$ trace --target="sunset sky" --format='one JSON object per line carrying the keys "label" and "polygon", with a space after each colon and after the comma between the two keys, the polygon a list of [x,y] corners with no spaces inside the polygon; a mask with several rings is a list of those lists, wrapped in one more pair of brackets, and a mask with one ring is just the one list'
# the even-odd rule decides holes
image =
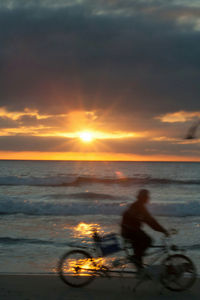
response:
{"label": "sunset sky", "polygon": [[200,0],[194,0],[62,0],[0,0],[0,159],[124,160],[155,160],[200,161],[200,126],[197,130],[195,139],[184,139],[189,128],[200,119]]}

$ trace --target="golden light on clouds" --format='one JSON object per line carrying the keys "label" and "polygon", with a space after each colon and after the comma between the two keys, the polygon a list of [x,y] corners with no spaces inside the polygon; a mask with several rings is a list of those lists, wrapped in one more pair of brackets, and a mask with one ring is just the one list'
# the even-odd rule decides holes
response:
{"label": "golden light on clouds", "polygon": [[[20,159],[63,160],[80,160],[117,161],[178,161],[200,161],[199,155],[196,156],[196,152],[191,152],[193,156],[187,156],[187,152],[183,153],[184,148],[179,151],[180,156],[176,153],[167,155],[167,151],[163,156],[161,147],[163,143],[182,145],[191,144],[199,146],[199,139],[192,140],[182,140],[180,133],[176,138],[173,132],[159,132],[159,137],[150,128],[148,131],[143,129],[140,132],[139,119],[135,118],[133,124],[127,119],[114,118],[113,112],[108,110],[88,111],[84,110],[68,111],[64,111],[60,114],[46,114],[40,111],[27,108],[21,111],[11,111],[4,107],[0,107],[0,136],[2,139],[1,159]],[[200,111],[190,112],[182,111],[165,114],[156,117],[159,121],[171,123],[193,121],[200,118]],[[158,150],[151,151],[158,146]],[[150,146],[146,146],[150,143]]]}
{"label": "golden light on clouds", "polygon": [[10,118],[12,120],[17,120],[22,117],[27,116],[32,117],[36,117],[38,119],[46,119],[50,117],[52,115],[42,115],[38,113],[38,110],[32,110],[28,108],[25,108],[24,111],[21,112],[17,111],[9,111],[4,107],[0,107],[0,117],[5,118]]}
{"label": "golden light on clouds", "polygon": [[[130,156],[122,153],[117,155],[117,148],[113,149],[108,140],[120,140],[120,142],[142,137],[147,133],[141,132],[134,132],[126,130],[116,130],[118,124],[113,123],[113,114],[110,120],[108,111],[89,111],[79,110],[68,112],[63,111],[62,114],[45,114],[36,110],[26,108],[22,111],[11,111],[4,107],[0,107],[0,119],[2,126],[0,130],[0,136],[13,138],[13,153],[8,146],[8,151],[1,152],[1,159],[15,159],[70,160],[129,160]],[[23,152],[23,145],[18,146],[17,141],[18,136],[23,142],[28,138],[34,137],[36,147],[29,146],[25,145]],[[51,137],[54,142],[53,147]],[[16,147],[17,153],[15,150],[15,143]],[[62,151],[66,148],[66,152]],[[28,152],[26,149],[30,149]]]}
{"label": "golden light on clouds", "polygon": [[167,142],[165,141],[170,142],[174,142],[175,143],[180,141],[180,137],[179,139],[177,138],[170,137],[164,136],[160,136],[162,137],[156,137],[152,138],[153,141],[164,142],[162,141]]}
{"label": "golden light on clouds", "polygon": [[198,144],[200,143],[200,139],[195,139],[193,140],[180,138],[176,138],[170,137],[162,136],[160,137],[156,137],[152,138],[153,141],[164,142],[171,142],[173,144]]}
{"label": "golden light on clouds", "polygon": [[177,111],[179,112],[169,113],[156,117],[156,119],[158,119],[162,122],[170,123],[181,122],[185,122],[197,119],[200,119],[200,111],[191,112],[183,111]]}
{"label": "golden light on clouds", "polygon": [[94,111],[89,111],[79,110],[75,110],[77,111],[72,111],[67,114],[66,115],[66,120],[67,124],[71,131],[81,131],[85,128],[89,129],[91,128],[96,129],[96,126],[98,126],[98,117],[96,112]]}
{"label": "golden light on clouds", "polygon": [[30,127],[21,126],[18,128],[5,128],[0,130],[0,136],[10,136],[21,135],[36,136],[45,136],[45,132],[44,134],[41,132],[45,131],[44,132],[48,130],[49,127],[43,126],[44,125],[40,125],[38,126],[28,126]]}
{"label": "golden light on clouds", "polygon": [[[1,128],[0,133],[1,136],[19,135],[25,135],[43,137],[62,137],[74,139],[80,139],[84,142],[90,142],[94,140],[113,139],[133,138],[140,137],[144,136],[144,133],[137,133],[129,131],[113,130],[111,125],[105,120],[102,114],[100,120],[97,112],[95,111],[89,111],[79,110],[66,113],[52,115],[39,113],[38,111],[27,108],[20,112],[18,111],[9,111],[4,107],[0,107],[0,118],[16,122],[7,127]],[[38,121],[33,124],[29,121],[34,117]],[[22,120],[25,116],[26,118]]]}

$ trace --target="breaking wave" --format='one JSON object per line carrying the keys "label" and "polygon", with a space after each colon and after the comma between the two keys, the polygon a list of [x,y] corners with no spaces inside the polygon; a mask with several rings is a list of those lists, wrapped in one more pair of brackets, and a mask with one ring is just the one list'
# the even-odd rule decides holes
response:
{"label": "breaking wave", "polygon": [[46,240],[38,239],[22,238],[4,237],[0,237],[0,244],[14,245],[18,244],[22,245],[23,244],[42,245],[55,246],[65,246],[69,244],[65,242],[61,242]]}
{"label": "breaking wave", "polygon": [[0,185],[11,186],[16,186],[20,185],[29,186],[49,186],[53,187],[60,186],[77,186],[95,184],[114,184],[123,185],[146,184],[176,184],[180,185],[185,184],[200,185],[200,180],[183,180],[164,178],[154,178],[149,176],[143,177],[133,177],[113,178],[86,176],[63,176],[33,177],[29,177],[7,176],[5,177],[0,177]]}
{"label": "breaking wave", "polygon": [[[59,200],[53,201],[39,201],[23,200],[15,198],[8,198],[5,200],[0,200],[0,215],[7,214],[17,214],[45,216],[51,215],[62,216],[69,216],[92,215],[121,215],[123,211],[128,207],[128,203],[124,201],[108,202],[110,201],[87,201],[83,202],[63,201]],[[175,216],[179,217],[192,216],[200,216],[200,202],[196,201],[190,201],[186,203],[182,202],[158,203],[152,202],[148,209],[155,215],[160,216],[166,216],[170,217]]]}
{"label": "breaking wave", "polygon": [[58,200],[63,199],[67,200],[71,199],[86,200],[114,200],[114,201],[118,200],[122,200],[127,199],[127,197],[119,196],[109,194],[90,192],[80,192],[80,193],[62,194],[48,194],[43,197],[49,199],[56,199]]}
{"label": "breaking wave", "polygon": [[19,243],[20,244],[27,244],[25,243],[32,244],[38,244],[42,245],[40,244],[49,245],[53,243],[51,241],[47,241],[38,239],[19,238],[4,237],[0,237],[0,244],[15,244]]}
{"label": "breaking wave", "polygon": [[[44,240],[40,239],[21,238],[4,237],[0,237],[0,244],[9,245],[15,245],[13,246],[27,244],[36,245],[37,247],[37,245],[41,246],[42,245],[46,246],[67,247],[65,246],[73,247],[77,247],[77,243],[73,243],[57,241]],[[190,245],[183,245],[182,244],[181,249],[193,251],[198,250],[200,249],[200,244],[194,244]]]}

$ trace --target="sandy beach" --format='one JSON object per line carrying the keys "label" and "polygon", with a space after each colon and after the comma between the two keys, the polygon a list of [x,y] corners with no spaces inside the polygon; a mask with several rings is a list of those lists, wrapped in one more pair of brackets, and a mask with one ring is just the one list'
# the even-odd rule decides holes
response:
{"label": "sandy beach", "polygon": [[82,288],[71,288],[66,285],[55,275],[0,275],[0,300],[46,300],[44,299],[53,300],[62,300],[66,299],[71,300],[79,299],[92,300],[98,300],[102,299],[106,300],[123,299],[129,300],[134,299],[155,299],[172,299],[184,300],[188,299],[193,300],[199,299],[200,288],[199,287],[199,278],[191,289],[187,291],[178,293],[169,291],[160,287],[156,282],[148,281],[144,282],[135,292],[132,291],[133,279],[127,278],[122,280],[116,279],[97,279],[92,283],[86,287]]}

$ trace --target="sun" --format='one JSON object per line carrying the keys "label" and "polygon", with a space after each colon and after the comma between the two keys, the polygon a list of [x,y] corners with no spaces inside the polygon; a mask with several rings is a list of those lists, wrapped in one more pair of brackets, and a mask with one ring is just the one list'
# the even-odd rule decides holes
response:
{"label": "sun", "polygon": [[93,136],[91,132],[83,131],[85,132],[81,132],[79,135],[80,139],[84,142],[88,143],[92,141],[93,140]]}

